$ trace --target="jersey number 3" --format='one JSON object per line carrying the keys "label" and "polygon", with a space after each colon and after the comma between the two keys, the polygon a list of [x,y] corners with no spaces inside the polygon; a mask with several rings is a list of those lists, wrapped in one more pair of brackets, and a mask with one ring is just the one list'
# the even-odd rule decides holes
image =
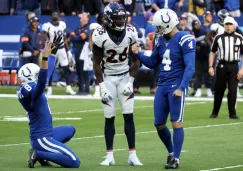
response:
{"label": "jersey number 3", "polygon": [[162,64],[165,64],[164,69],[166,71],[170,71],[171,69],[170,65],[171,65],[170,55],[170,51],[168,48],[164,53],[163,57]]}

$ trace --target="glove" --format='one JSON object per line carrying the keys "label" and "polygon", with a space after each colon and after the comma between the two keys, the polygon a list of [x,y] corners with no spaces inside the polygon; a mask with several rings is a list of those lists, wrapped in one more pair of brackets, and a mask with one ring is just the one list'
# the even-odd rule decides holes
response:
{"label": "glove", "polygon": [[130,96],[133,92],[133,87],[134,77],[130,77],[127,84],[125,86],[123,91],[123,95],[128,96]]}
{"label": "glove", "polygon": [[112,96],[111,95],[107,89],[104,83],[105,82],[99,83],[100,86],[101,98],[102,101],[107,102],[110,100],[112,100]]}
{"label": "glove", "polygon": [[68,53],[67,54],[69,63],[73,62],[72,61],[72,54],[70,50],[66,52]]}
{"label": "glove", "polygon": [[51,54],[52,54],[56,55],[57,51],[59,48],[60,47],[64,45],[64,42],[62,40],[62,35],[55,35],[55,36],[52,43],[52,49]]}

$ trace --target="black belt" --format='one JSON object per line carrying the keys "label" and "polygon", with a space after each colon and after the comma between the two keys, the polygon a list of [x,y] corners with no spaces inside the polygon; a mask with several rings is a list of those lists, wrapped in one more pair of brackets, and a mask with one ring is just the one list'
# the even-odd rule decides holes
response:
{"label": "black belt", "polygon": [[105,76],[118,76],[125,75],[129,72],[127,70],[126,72],[120,73],[121,74],[108,75],[105,74]]}

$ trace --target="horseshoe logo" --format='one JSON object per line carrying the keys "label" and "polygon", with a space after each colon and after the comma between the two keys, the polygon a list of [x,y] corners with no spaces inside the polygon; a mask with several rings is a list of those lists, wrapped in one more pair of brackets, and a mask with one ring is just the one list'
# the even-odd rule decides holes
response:
{"label": "horseshoe logo", "polygon": [[22,70],[22,75],[25,77],[30,77],[31,76],[31,72],[29,68],[27,66],[26,68],[29,72],[29,74],[25,75],[24,70]]}
{"label": "horseshoe logo", "polygon": [[167,24],[168,23],[172,20],[171,19],[167,11],[166,15],[167,15],[166,19],[168,16],[168,20],[166,22],[164,19],[163,15],[161,15],[161,18],[163,22]]}

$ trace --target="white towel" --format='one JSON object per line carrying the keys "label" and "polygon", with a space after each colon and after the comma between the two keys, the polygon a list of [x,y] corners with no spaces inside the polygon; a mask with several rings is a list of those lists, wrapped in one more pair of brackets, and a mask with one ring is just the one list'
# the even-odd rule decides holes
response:
{"label": "white towel", "polygon": [[90,51],[89,48],[89,42],[85,42],[85,43],[81,52],[80,57],[79,59],[84,61],[84,63],[83,70],[86,71],[92,71],[93,69],[93,63],[90,57],[89,56]]}

